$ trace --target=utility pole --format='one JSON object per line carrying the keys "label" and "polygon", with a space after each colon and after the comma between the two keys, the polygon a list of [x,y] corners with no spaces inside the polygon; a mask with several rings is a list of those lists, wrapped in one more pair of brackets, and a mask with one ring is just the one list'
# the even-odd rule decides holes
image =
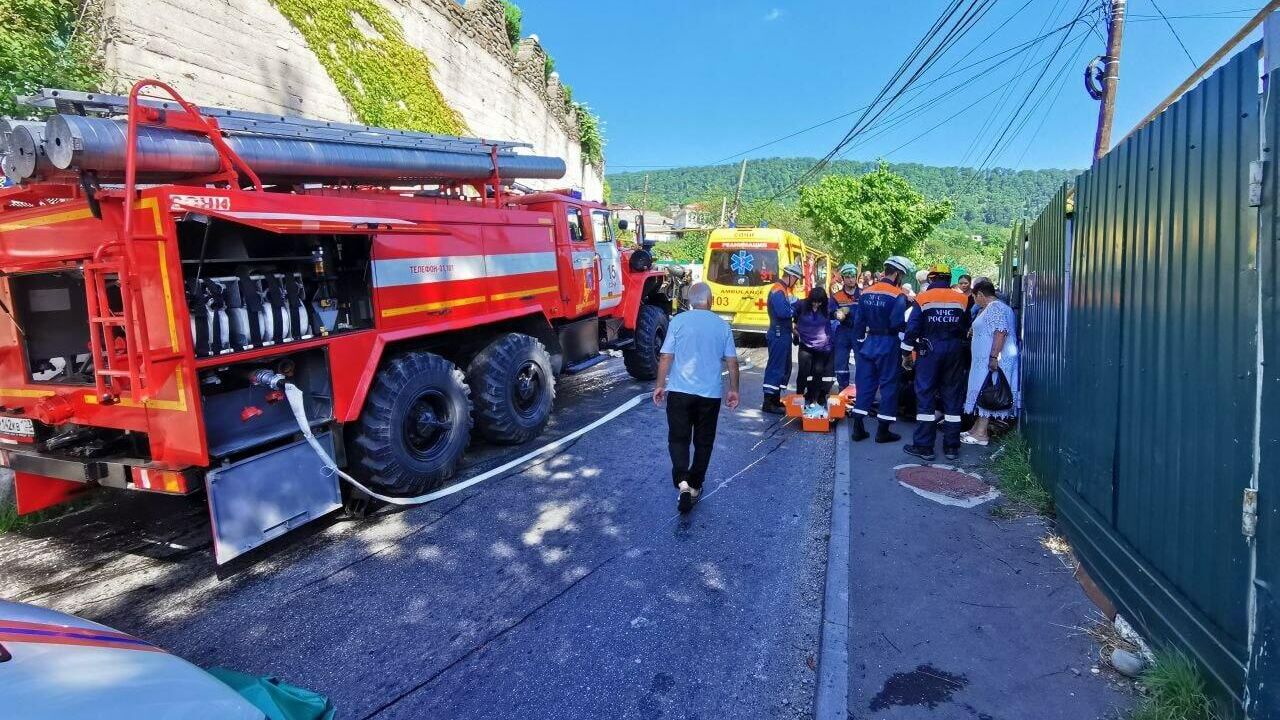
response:
{"label": "utility pole", "polygon": [[646,172],[644,179],[642,209],[642,213],[647,212],[648,208],[649,182],[649,174]]}
{"label": "utility pole", "polygon": [[724,227],[726,219],[727,209],[727,196],[722,196],[722,206],[719,221],[717,227]]}
{"label": "utility pole", "polygon": [[745,177],[745,173],[747,161],[744,159],[741,164],[740,175],[738,181],[734,199],[729,216],[730,224],[736,226],[738,210],[740,203],[740,199]]}
{"label": "utility pole", "polygon": [[1109,0],[1110,9],[1108,30],[1107,53],[1105,57],[1103,85],[1095,142],[1094,158],[1095,162],[1103,157],[1110,149],[1112,124],[1119,74],[1120,59],[1122,46],[1126,0]]}

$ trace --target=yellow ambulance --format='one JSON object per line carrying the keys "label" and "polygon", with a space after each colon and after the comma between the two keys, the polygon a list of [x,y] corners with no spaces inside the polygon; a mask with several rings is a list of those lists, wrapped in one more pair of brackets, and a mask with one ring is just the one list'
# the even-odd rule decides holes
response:
{"label": "yellow ambulance", "polygon": [[809,247],[796,234],[775,228],[720,228],[711,232],[704,258],[703,280],[710,285],[714,297],[712,310],[728,321],[734,330],[749,332],[764,332],[768,329],[767,296],[781,269],[795,262],[803,269],[804,279],[793,288],[792,300],[804,297],[812,287],[821,287],[830,292],[830,283],[835,279],[830,255]]}

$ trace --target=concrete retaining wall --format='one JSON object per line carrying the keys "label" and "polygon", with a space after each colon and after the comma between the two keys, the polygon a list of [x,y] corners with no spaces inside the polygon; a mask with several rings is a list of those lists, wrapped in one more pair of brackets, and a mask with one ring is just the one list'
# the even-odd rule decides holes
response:
{"label": "concrete retaining wall", "polygon": [[[170,83],[189,100],[202,104],[350,122],[358,120],[302,36],[269,0],[104,0],[104,61],[119,90],[140,77],[154,77]],[[535,36],[522,39],[514,49],[508,44],[501,0],[468,0],[464,6],[453,0],[378,0],[400,21],[407,41],[424,52],[433,64],[432,77],[450,106],[460,114],[473,136],[533,143],[536,153],[564,157],[569,168],[566,178],[542,186],[581,186],[589,199],[602,196],[601,171],[582,162],[575,113],[566,109],[559,77],[544,80],[544,53]]]}

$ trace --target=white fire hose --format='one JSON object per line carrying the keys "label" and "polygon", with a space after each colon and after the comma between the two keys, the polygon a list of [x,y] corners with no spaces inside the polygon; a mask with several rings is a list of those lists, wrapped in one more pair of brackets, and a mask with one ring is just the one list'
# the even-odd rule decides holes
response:
{"label": "white fire hose", "polygon": [[504,464],[444,489],[413,497],[397,497],[384,495],[373,491],[339,468],[313,434],[306,413],[303,391],[291,383],[287,382],[285,376],[268,372],[255,377],[254,382],[283,391],[301,431],[307,442],[317,454],[328,471],[369,496],[392,505],[409,506],[423,504],[453,494],[490,478],[504,473],[535,458],[553,451],[575,440],[588,432],[616,418],[651,397],[650,392],[638,395],[595,421],[540,448]]}

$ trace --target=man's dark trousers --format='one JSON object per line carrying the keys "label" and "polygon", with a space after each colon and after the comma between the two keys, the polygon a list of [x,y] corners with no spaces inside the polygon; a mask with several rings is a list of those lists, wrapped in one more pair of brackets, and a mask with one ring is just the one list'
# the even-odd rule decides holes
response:
{"label": "man's dark trousers", "polygon": [[[710,462],[722,399],[671,391],[667,393],[666,408],[669,430],[669,450],[672,463],[673,484],[678,488],[681,481],[687,481],[692,489],[701,489]],[[693,446],[693,457],[690,465],[690,442]]]}

